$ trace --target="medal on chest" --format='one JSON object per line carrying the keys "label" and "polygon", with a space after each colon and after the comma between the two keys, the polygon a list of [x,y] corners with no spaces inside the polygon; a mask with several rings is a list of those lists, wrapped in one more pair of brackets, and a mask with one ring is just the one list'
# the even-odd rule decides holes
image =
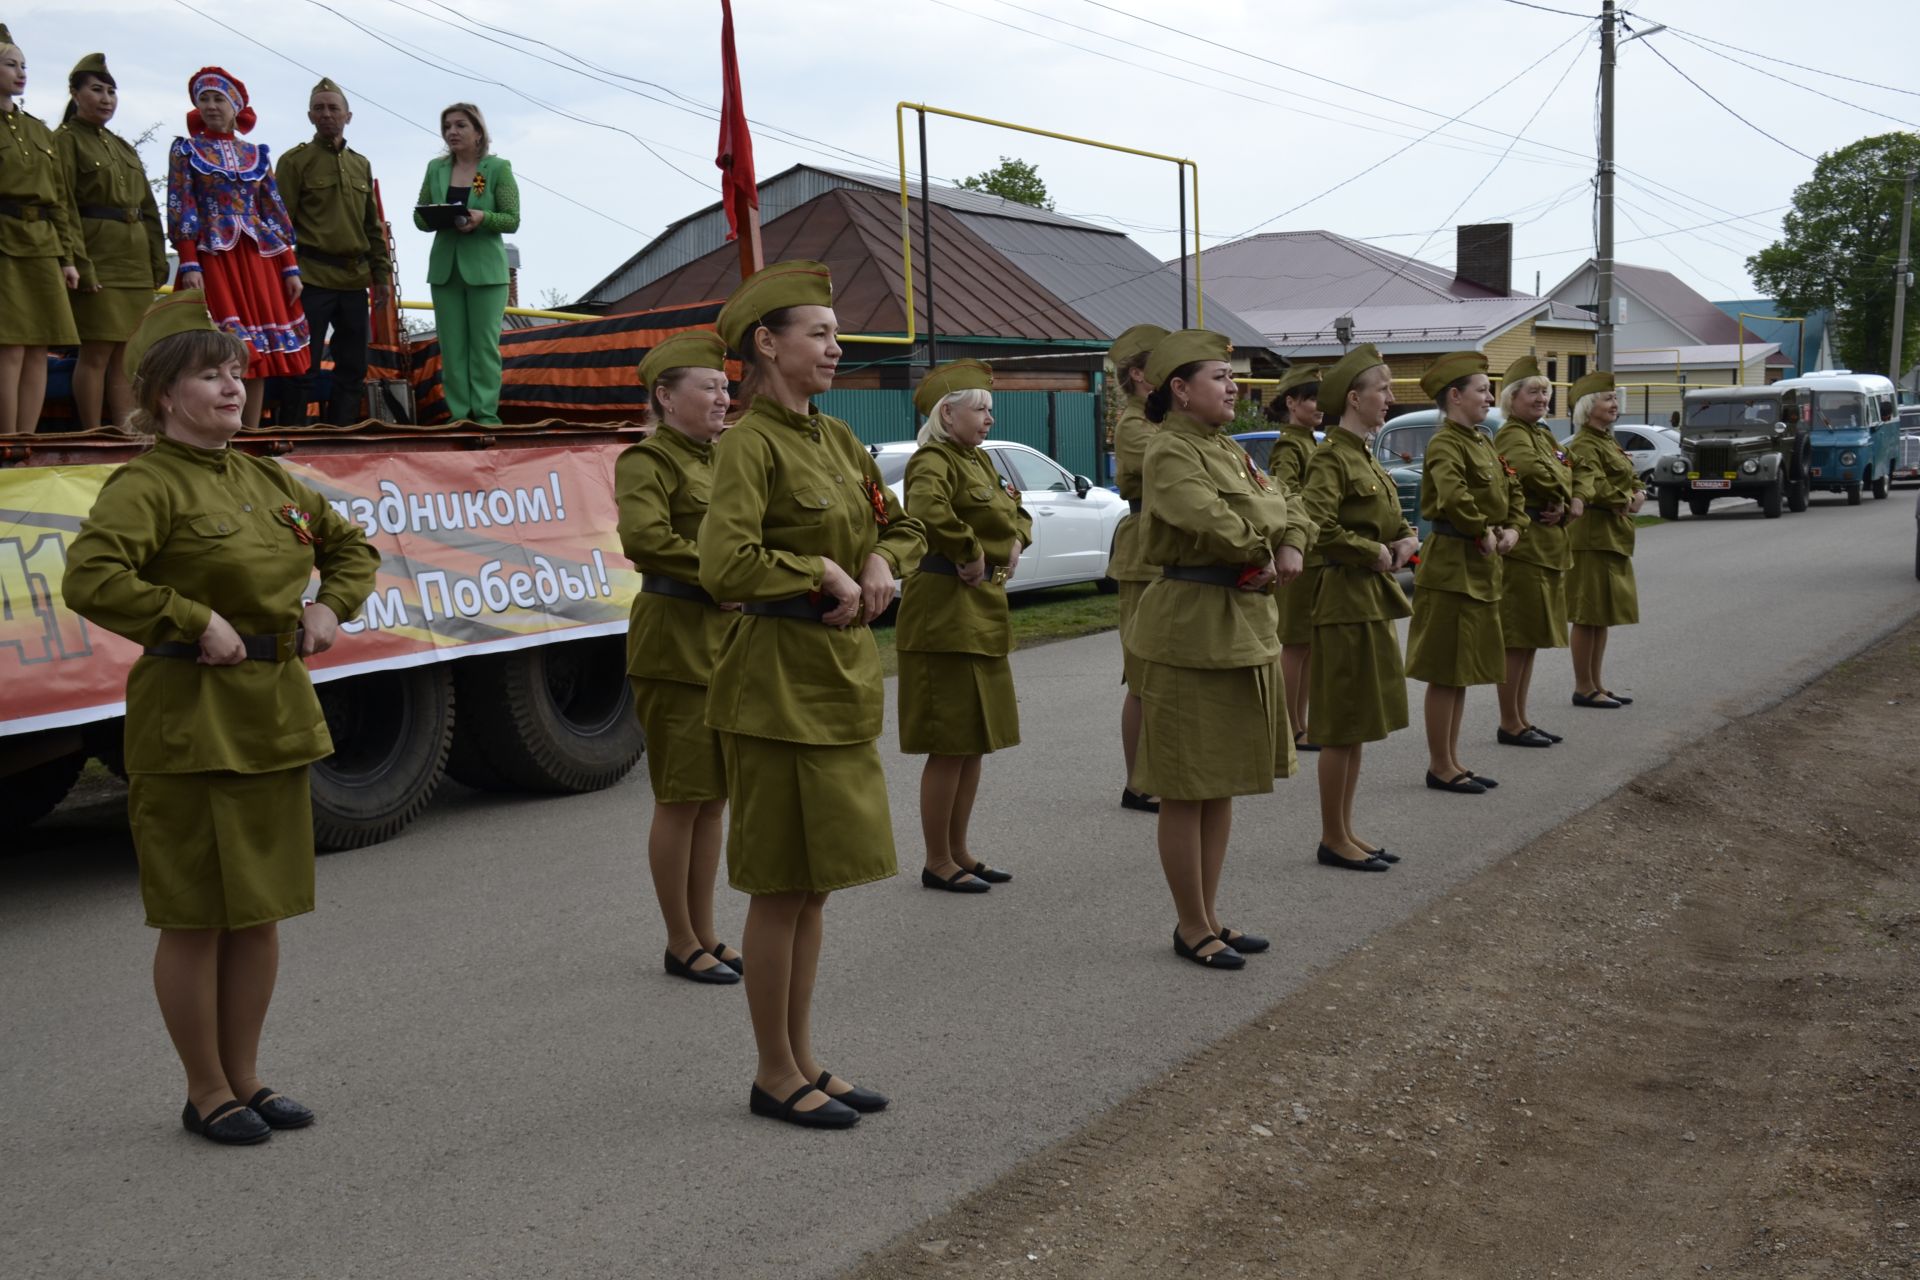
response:
{"label": "medal on chest", "polygon": [[1246,451],[1241,450],[1241,459],[1247,472],[1259,490],[1264,491],[1270,489],[1270,483],[1267,477]]}
{"label": "medal on chest", "polygon": [[862,488],[873,511],[876,523],[880,527],[885,528],[889,523],[884,493],[881,486],[869,476],[861,481]]}
{"label": "medal on chest", "polygon": [[278,511],[278,517],[292,529],[295,537],[301,544],[310,545],[315,542],[315,536],[312,528],[313,516],[289,502]]}

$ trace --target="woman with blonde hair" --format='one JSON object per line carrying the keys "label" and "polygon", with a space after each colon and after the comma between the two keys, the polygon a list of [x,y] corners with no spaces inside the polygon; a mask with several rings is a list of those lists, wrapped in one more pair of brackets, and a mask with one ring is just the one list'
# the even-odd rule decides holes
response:
{"label": "woman with blonde hair", "polygon": [[902,590],[896,631],[901,750],[927,756],[920,785],[921,821],[926,850],[921,882],[925,888],[978,894],[1013,877],[986,864],[971,852],[967,838],[985,755],[1020,743],[1018,709],[1008,654],[1012,646],[1006,587],[1032,534],[1031,519],[981,448],[992,426],[991,370],[980,361],[960,360],[932,369],[915,393],[915,405],[926,418],[904,476],[906,510],[924,528],[927,550]]}
{"label": "woman with blonde hair", "polygon": [[[508,258],[502,237],[520,229],[520,201],[511,163],[490,151],[490,135],[478,106],[455,102],[440,112],[440,132],[447,151],[428,162],[413,220],[420,231],[435,231],[427,272],[441,353],[442,395],[451,420],[498,425],[502,369],[499,343],[510,283]],[[450,229],[436,229],[428,223],[425,206],[461,206]]]}
{"label": "woman with blonde hair", "polygon": [[1573,466],[1574,496],[1585,508],[1569,529],[1574,561],[1568,577],[1568,616],[1572,624],[1573,706],[1594,709],[1619,709],[1634,700],[1609,690],[1602,672],[1610,627],[1638,623],[1637,589],[1632,563],[1638,514],[1646,501],[1632,462],[1611,433],[1621,409],[1613,374],[1599,371],[1578,380],[1570,391],[1576,433],[1569,447]]}
{"label": "woman with blonde hair", "polygon": [[1505,418],[1495,438],[1495,449],[1505,467],[1513,472],[1523,492],[1529,523],[1503,562],[1499,615],[1505,652],[1505,674],[1499,686],[1498,744],[1541,749],[1562,739],[1532,724],[1527,710],[1537,650],[1568,646],[1565,572],[1572,565],[1566,525],[1581,513],[1581,504],[1573,496],[1573,472],[1551,429],[1542,424],[1551,400],[1552,384],[1540,372],[1536,359],[1530,355],[1517,358],[1504,373],[1498,401]]}

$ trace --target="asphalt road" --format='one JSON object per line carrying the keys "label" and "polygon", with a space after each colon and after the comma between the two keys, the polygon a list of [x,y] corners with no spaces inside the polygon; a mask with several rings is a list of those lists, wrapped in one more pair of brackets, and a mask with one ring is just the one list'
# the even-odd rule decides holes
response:
{"label": "asphalt road", "polygon": [[[642,850],[650,796],[643,772],[597,796],[545,801],[450,793],[399,840],[320,861],[320,911],[285,927],[281,991],[266,1036],[268,1078],[320,1110],[320,1124],[249,1150],[217,1150],[179,1129],[180,1083],[147,982],[150,946],[121,822],[112,802],[68,806],[0,862],[0,1086],[9,1105],[0,1151],[0,1269],[10,1276],[452,1277],[823,1277],[924,1219],[1270,1006],[1310,973],[1731,717],[1774,701],[1920,611],[1912,564],[1912,497],[1851,508],[1823,496],[1809,513],[1771,522],[1740,511],[1643,531],[1638,565],[1644,624],[1613,633],[1609,683],[1639,700],[1619,713],[1570,709],[1565,651],[1541,659],[1534,718],[1569,739],[1549,752],[1494,747],[1493,691],[1470,697],[1466,763],[1505,784],[1480,799],[1427,793],[1418,726],[1370,752],[1360,800],[1366,832],[1406,857],[1389,876],[1349,876],[1311,864],[1317,821],[1312,771],[1241,804],[1222,897],[1227,923],[1272,935],[1276,947],[1239,974],[1210,974],[1174,959],[1151,818],[1118,809],[1118,641],[1108,634],[1016,655],[1026,744],[988,762],[975,849],[1018,879],[978,899],[928,893],[917,886],[916,761],[883,743],[905,876],[834,898],[817,1010],[817,1041],[835,1070],[894,1095],[894,1109],[842,1134],[810,1134],[749,1117],[744,1104],[753,1058],[742,993],[666,979]],[[722,889],[723,935],[737,942],[745,900]]]}

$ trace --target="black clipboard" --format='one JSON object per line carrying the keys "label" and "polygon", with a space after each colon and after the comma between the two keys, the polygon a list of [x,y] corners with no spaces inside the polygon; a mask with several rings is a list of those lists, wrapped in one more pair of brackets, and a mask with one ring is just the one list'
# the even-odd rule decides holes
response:
{"label": "black clipboard", "polygon": [[416,206],[416,214],[431,231],[457,230],[468,210],[464,204],[452,203],[441,204],[424,204]]}

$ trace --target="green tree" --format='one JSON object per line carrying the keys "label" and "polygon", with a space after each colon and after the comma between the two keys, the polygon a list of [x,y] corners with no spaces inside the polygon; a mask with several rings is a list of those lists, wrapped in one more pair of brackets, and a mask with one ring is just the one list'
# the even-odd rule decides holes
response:
{"label": "green tree", "polygon": [[[1866,138],[1819,158],[1811,179],[1795,190],[1792,209],[1783,220],[1784,237],[1746,260],[1755,285],[1776,300],[1783,313],[1803,315],[1825,308],[1834,315],[1835,353],[1844,366],[1859,371],[1882,371],[1897,379],[1904,370],[1885,370],[1891,346],[1894,265],[1897,261],[1904,174],[1920,165],[1920,135],[1896,132]],[[1920,307],[1908,305],[1905,321],[1903,364],[1920,355],[1914,339],[1920,334]]]}
{"label": "green tree", "polygon": [[1032,164],[1012,157],[1002,156],[999,165],[992,169],[965,179],[959,185],[965,188],[990,193],[1014,202],[1049,210],[1054,208],[1045,184]]}

